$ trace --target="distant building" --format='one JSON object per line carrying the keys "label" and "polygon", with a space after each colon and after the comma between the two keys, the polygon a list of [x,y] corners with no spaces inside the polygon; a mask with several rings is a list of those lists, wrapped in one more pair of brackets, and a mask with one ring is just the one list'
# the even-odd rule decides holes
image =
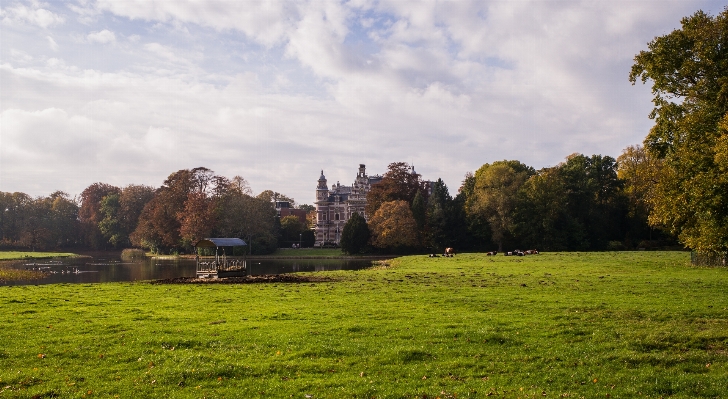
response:
{"label": "distant building", "polygon": [[275,207],[278,217],[281,218],[292,215],[298,217],[298,218],[304,226],[308,226],[307,215],[306,211],[301,209],[294,209],[290,207],[290,203],[287,201],[275,201]]}
{"label": "distant building", "polygon": [[327,181],[322,169],[318,182],[316,193],[316,204],[317,220],[315,229],[316,239],[315,246],[321,246],[325,244],[339,244],[342,230],[344,226],[354,212],[360,213],[366,220],[370,219],[366,213],[366,197],[373,184],[379,183],[382,179],[381,175],[367,176],[364,164],[360,164],[354,183],[350,186],[342,186],[338,182],[329,189],[327,185]]}

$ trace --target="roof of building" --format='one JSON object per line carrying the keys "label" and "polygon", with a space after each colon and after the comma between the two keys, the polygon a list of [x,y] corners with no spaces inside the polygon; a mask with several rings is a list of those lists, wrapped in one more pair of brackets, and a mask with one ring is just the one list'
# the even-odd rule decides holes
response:
{"label": "roof of building", "polygon": [[224,247],[245,246],[247,245],[242,239],[238,238],[205,238],[195,243],[194,247]]}

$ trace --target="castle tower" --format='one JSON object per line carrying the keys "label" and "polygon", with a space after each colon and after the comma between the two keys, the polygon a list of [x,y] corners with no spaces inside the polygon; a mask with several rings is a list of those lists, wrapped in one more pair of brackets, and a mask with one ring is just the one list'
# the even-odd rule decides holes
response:
{"label": "castle tower", "polygon": [[327,199],[328,195],[328,190],[326,177],[324,175],[322,170],[319,178],[317,187],[316,194],[317,201],[322,201]]}

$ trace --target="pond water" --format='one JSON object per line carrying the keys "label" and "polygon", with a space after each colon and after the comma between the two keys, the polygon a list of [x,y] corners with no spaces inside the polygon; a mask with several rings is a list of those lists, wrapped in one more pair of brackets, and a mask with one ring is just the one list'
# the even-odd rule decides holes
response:
{"label": "pond water", "polygon": [[[147,259],[139,261],[121,260],[118,254],[110,255],[103,254],[91,257],[75,258],[31,260],[18,262],[12,266],[18,269],[41,270],[48,274],[45,278],[34,280],[24,280],[4,282],[0,282],[0,285],[35,285],[42,284],[120,282],[164,279],[182,277],[194,277],[196,272],[196,262],[191,259]],[[246,261],[252,275],[277,274],[300,272],[339,270],[358,270],[371,266],[371,260],[313,259],[257,259]]]}

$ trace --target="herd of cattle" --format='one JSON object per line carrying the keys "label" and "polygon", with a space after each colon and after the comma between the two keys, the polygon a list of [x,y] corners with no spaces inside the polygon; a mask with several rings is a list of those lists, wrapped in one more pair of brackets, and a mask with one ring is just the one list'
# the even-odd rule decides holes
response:
{"label": "herd of cattle", "polygon": [[[539,254],[539,251],[535,249],[528,250],[524,250],[516,249],[516,250],[508,252],[503,253],[504,256],[517,256],[534,255]],[[446,257],[451,257],[455,255],[455,251],[454,248],[446,248],[444,254],[441,256]],[[494,256],[498,254],[498,251],[486,252],[486,256]],[[439,255],[435,254],[430,254],[429,257],[439,257]]]}
{"label": "herd of cattle", "polygon": [[[504,252],[504,256],[521,256],[539,254],[538,250],[535,249],[522,251],[524,250],[515,249],[517,250],[515,250],[510,252]],[[491,251],[493,252],[489,252],[485,255],[489,256],[493,256],[497,255],[498,251]]]}

